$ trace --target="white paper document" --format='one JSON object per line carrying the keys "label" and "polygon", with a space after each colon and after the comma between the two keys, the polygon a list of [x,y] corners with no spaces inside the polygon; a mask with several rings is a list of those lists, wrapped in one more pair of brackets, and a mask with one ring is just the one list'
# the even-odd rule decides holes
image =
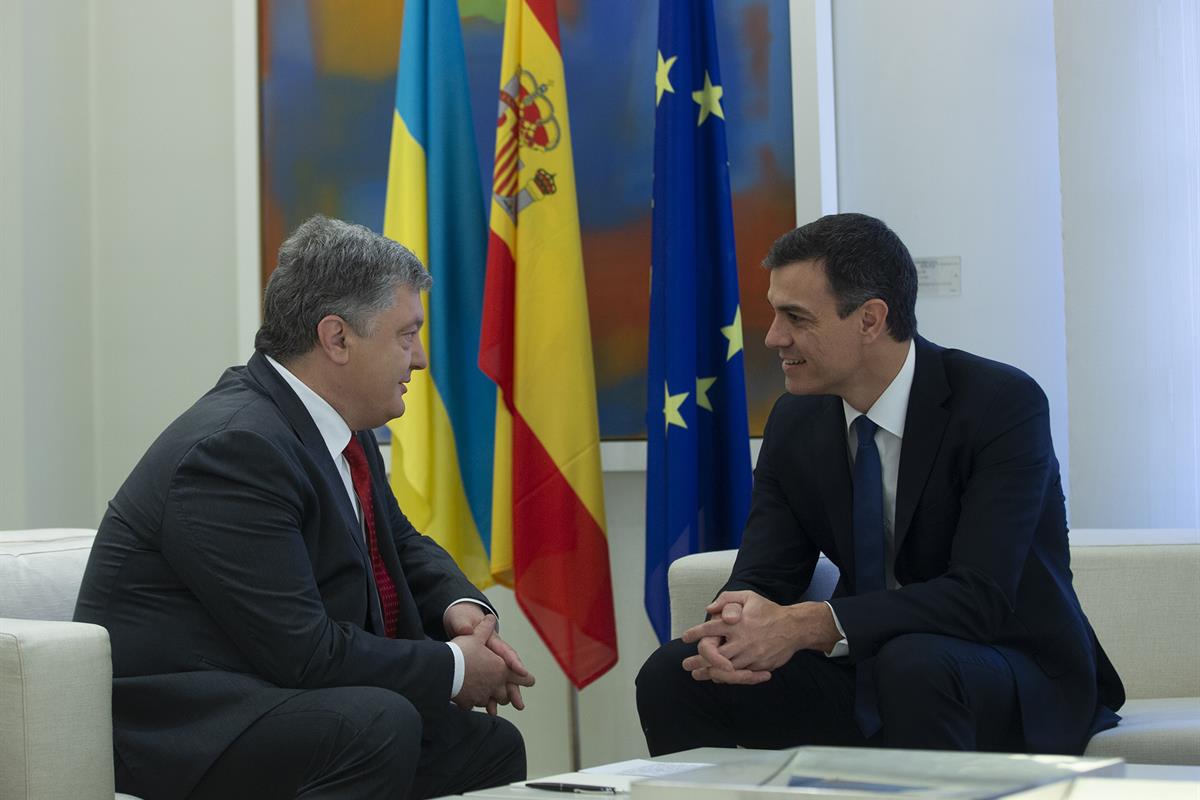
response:
{"label": "white paper document", "polygon": [[582,769],[583,773],[603,775],[618,775],[647,778],[667,776],[700,768],[714,766],[710,763],[700,763],[651,761],[646,759],[634,759],[625,761]]}
{"label": "white paper document", "polygon": [[649,778],[668,776],[712,765],[708,763],[688,763],[656,762],[644,759],[634,759],[585,769],[580,772],[566,773],[539,778],[513,784],[513,786],[528,786],[532,784],[561,784],[582,787],[610,788],[619,793],[629,793],[632,783]]}

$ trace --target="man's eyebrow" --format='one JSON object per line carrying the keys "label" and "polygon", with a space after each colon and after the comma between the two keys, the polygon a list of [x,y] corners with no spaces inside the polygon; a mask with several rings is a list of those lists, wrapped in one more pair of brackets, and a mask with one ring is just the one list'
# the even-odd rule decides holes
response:
{"label": "man's eyebrow", "polygon": [[772,306],[778,311],[795,314],[796,315],[809,318],[815,318],[811,311],[803,306],[794,304],[782,304],[784,305]]}

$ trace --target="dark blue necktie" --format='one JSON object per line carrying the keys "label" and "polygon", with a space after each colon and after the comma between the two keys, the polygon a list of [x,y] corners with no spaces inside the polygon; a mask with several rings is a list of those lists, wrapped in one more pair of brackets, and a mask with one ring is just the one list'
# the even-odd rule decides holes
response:
{"label": "dark blue necktie", "polygon": [[[883,494],[881,462],[874,438],[878,426],[865,415],[860,415],[855,422],[858,443],[853,472],[853,490],[854,590],[855,595],[885,590]],[[878,711],[873,674],[873,658],[859,663],[856,669],[855,719],[865,737],[870,738],[881,728],[881,722]]]}

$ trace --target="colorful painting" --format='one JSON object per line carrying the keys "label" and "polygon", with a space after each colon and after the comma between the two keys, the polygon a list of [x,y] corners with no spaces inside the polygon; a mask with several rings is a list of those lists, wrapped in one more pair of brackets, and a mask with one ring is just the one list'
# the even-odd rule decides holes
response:
{"label": "colorful painting", "polygon": [[[570,110],[602,436],[611,440],[644,438],[646,349],[649,302],[651,191],[653,169],[657,4],[632,0],[558,0]],[[260,0],[260,48],[263,277],[273,268],[276,251],[285,234],[313,213],[320,212],[381,230],[403,6],[401,0]],[[765,298],[768,275],[759,265],[772,240],[795,224],[787,0],[720,0],[716,5],[745,338],[746,373],[751,435],[760,435],[765,417],[782,388],[777,358],[761,344],[771,317]],[[504,0],[459,0],[483,187],[489,197],[495,130],[496,91],[503,31]]]}

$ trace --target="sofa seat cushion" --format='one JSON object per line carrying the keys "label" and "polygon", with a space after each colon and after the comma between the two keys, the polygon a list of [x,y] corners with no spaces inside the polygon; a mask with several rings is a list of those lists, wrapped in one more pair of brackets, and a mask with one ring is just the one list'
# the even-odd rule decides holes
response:
{"label": "sofa seat cushion", "polygon": [[1200,698],[1195,697],[1130,699],[1120,710],[1121,722],[1117,727],[1097,734],[1088,745],[1085,755],[1100,757],[1120,756],[1130,763],[1191,765],[1200,765]]}
{"label": "sofa seat cushion", "polygon": [[22,531],[6,531],[0,539],[0,617],[64,621],[71,621],[81,581],[95,534],[93,529],[41,529]]}

